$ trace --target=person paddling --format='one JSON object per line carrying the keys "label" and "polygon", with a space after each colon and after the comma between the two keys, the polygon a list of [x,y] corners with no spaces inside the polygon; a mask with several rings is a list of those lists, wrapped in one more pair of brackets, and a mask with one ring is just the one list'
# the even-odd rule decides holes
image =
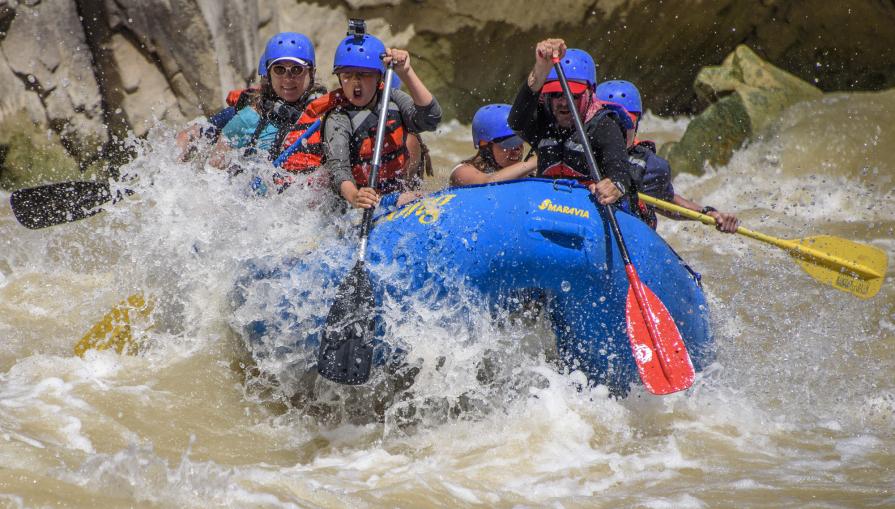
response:
{"label": "person paddling", "polygon": [[315,97],[314,78],[315,54],[312,42],[304,34],[285,32],[276,35],[269,40],[259,63],[260,88],[241,91],[235,103],[236,115],[223,127],[222,134],[228,146],[234,148],[249,148],[267,151],[271,159],[276,158],[282,149],[284,138],[292,130],[308,102]]}
{"label": "person paddling", "polygon": [[[378,38],[363,33],[363,28],[355,26],[355,32],[344,39],[336,49],[333,73],[338,76],[341,88],[312,103],[311,107],[329,108],[323,123],[324,153],[324,167],[334,191],[355,208],[370,208],[379,202],[380,192],[387,193],[405,191],[413,187],[404,172],[408,161],[407,132],[433,131],[441,121],[442,111],[440,105],[413,70],[409,53],[401,49],[387,49]],[[393,89],[389,106],[380,172],[378,176],[378,189],[369,188],[368,183],[374,150],[374,144],[385,66],[393,63],[395,71],[410,93]],[[397,205],[419,196],[415,193],[401,196]]]}
{"label": "person paddling", "polygon": [[[630,162],[640,168],[643,174],[639,188],[643,193],[710,216],[715,219],[718,230],[727,233],[735,233],[740,221],[734,214],[719,211],[711,206],[702,206],[676,193],[672,184],[670,163],[656,154],[656,146],[654,142],[636,139],[636,136],[643,110],[640,92],[632,82],[621,80],[610,80],[597,85],[596,96],[600,101],[617,104],[625,109],[633,122],[633,128],[628,129],[626,138]],[[657,221],[654,208],[641,202],[639,206],[642,217],[652,228],[656,229]],[[659,211],[667,217],[679,220],[686,220],[687,218],[671,212]]]}
{"label": "person paddling", "polygon": [[[592,57],[585,51],[578,49],[568,49],[563,39],[548,39],[537,43],[534,68],[519,91],[508,116],[508,125],[536,150],[538,160],[536,173],[538,177],[575,179],[587,185],[602,204],[614,204],[630,191],[632,182],[628,165],[624,134],[630,123],[630,119],[611,110],[595,107],[596,68]],[[605,178],[597,182],[590,181],[590,173],[579,136],[576,132],[570,109],[553,66],[553,58],[559,59],[567,78],[596,161]]]}
{"label": "person paddling", "polygon": [[[305,35],[292,32],[283,32],[272,37],[267,43],[264,51],[259,60],[258,73],[261,79],[258,87],[230,91],[227,97],[228,107],[218,112],[209,119],[211,125],[201,128],[195,124],[178,134],[177,143],[181,150],[181,159],[186,161],[196,149],[195,142],[203,136],[208,140],[217,142],[209,162],[214,166],[227,167],[226,155],[230,148],[244,148],[247,155],[261,149],[272,162],[288,145],[284,146],[285,137],[296,128],[296,124],[308,102],[324,93],[325,89],[314,84],[315,53],[313,44]],[[317,147],[317,152],[322,154],[322,148]],[[306,150],[314,150],[310,144]]]}
{"label": "person paddling", "polygon": [[533,157],[526,161],[522,161],[523,149],[523,140],[510,129],[507,120],[511,107],[507,104],[492,104],[480,108],[473,117],[472,128],[473,143],[478,152],[472,157],[463,161],[452,170],[449,181],[453,186],[482,184],[522,178],[528,176],[537,169],[537,157]]}

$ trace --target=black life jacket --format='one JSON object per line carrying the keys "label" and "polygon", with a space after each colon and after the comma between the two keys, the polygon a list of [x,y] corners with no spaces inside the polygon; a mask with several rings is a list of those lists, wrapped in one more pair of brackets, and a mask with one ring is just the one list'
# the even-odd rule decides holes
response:
{"label": "black life jacket", "polygon": [[[553,130],[554,135],[541,138],[537,143],[538,167],[537,176],[552,178],[566,178],[575,179],[586,185],[592,182],[583,146],[577,133],[573,130],[561,131]],[[613,119],[618,125],[624,138],[628,123],[616,109],[604,107],[599,110],[591,119],[584,124],[585,130],[597,125],[605,116]]]}
{"label": "black life jacket", "polygon": [[[638,141],[628,150],[629,161],[634,169],[635,182],[639,191],[666,201],[673,201],[675,193],[671,181],[671,170],[669,162],[656,154],[656,146],[654,142],[648,141]],[[657,225],[657,218],[654,207],[648,205],[638,200],[637,210],[641,218],[651,227],[655,229]]]}

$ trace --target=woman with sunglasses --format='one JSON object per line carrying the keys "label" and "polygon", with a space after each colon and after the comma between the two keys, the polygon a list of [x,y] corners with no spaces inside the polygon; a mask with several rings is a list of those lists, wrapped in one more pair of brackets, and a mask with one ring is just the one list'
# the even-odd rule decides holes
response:
{"label": "woman with sunglasses", "polygon": [[[509,126],[536,150],[538,158],[537,176],[543,177],[575,179],[586,185],[602,204],[613,204],[631,190],[631,179],[624,135],[631,122],[629,118],[610,109],[600,108],[593,96],[596,85],[596,68],[592,58],[587,52],[579,49],[568,49],[563,39],[547,39],[536,44],[535,64],[528,78],[519,91],[508,118]],[[605,177],[597,183],[592,180],[579,135],[576,131],[570,107],[564,95],[553,65],[553,58],[559,58],[580,115],[597,164]]]}
{"label": "woman with sunglasses", "polygon": [[[181,159],[186,161],[196,150],[196,141],[203,138],[211,143],[218,142],[211,162],[216,166],[223,166],[223,155],[228,147],[237,148],[247,147],[268,150],[273,160],[283,148],[282,141],[291,126],[308,103],[326,91],[321,87],[315,87],[314,80],[315,50],[312,42],[301,33],[283,32],[272,37],[267,43],[258,63],[258,73],[261,78],[260,86],[229,91],[226,101],[228,106],[208,118],[208,125],[192,124],[177,135],[177,144],[181,151]],[[222,133],[226,142],[219,142]]]}
{"label": "woman with sunglasses", "polygon": [[[219,143],[220,147],[241,148],[266,151],[271,159],[275,159],[283,148],[284,139],[293,130],[307,104],[323,91],[314,87],[314,74],[315,56],[313,44],[304,34],[285,32],[273,36],[268,42],[259,62],[258,72],[261,78],[259,87],[231,93],[228,101],[237,112],[226,124],[221,131],[223,138]],[[222,166],[222,157],[212,159],[212,164]]]}
{"label": "woman with sunglasses", "polygon": [[510,109],[509,104],[492,104],[480,108],[473,117],[472,128],[473,143],[478,152],[472,157],[463,161],[454,168],[450,175],[450,184],[454,186],[483,184],[527,177],[537,168],[537,157],[522,162],[523,142],[508,126],[507,119]]}
{"label": "woman with sunglasses", "polygon": [[[640,92],[633,83],[622,80],[613,80],[600,83],[596,89],[596,96],[598,100],[619,105],[626,110],[634,124],[627,132],[626,138],[630,163],[640,168],[643,174],[638,187],[641,192],[697,212],[711,216],[716,220],[717,230],[727,233],[735,233],[740,221],[734,214],[720,211],[710,206],[702,206],[676,193],[672,184],[670,163],[656,154],[656,144],[651,141],[637,139],[636,136],[643,110]],[[637,202],[641,217],[655,230],[657,224],[656,209],[642,202]],[[678,220],[687,219],[671,212],[658,211],[667,217]]]}
{"label": "woman with sunglasses", "polygon": [[[326,114],[323,126],[324,152],[324,166],[334,191],[353,207],[368,208],[378,204],[380,193],[402,192],[397,202],[398,206],[420,194],[406,192],[416,185],[407,173],[409,154],[407,143],[408,134],[434,130],[441,120],[442,112],[440,105],[412,69],[408,52],[400,49],[387,49],[379,39],[364,33],[346,37],[336,49],[333,72],[338,77],[341,87],[312,104],[312,108],[319,102],[329,101],[331,108]],[[409,91],[393,90],[388,108],[377,190],[369,187],[369,173],[371,169],[385,68],[392,61],[397,75]]]}

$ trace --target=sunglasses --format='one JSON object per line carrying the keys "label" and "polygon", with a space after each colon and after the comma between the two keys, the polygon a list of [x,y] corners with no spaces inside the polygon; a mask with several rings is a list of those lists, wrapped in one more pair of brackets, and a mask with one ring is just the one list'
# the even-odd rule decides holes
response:
{"label": "sunglasses", "polygon": [[[565,97],[564,92],[551,92],[543,94],[546,99],[550,100],[557,99]],[[576,94],[572,94],[573,100],[578,101],[585,94],[583,92]]]}
{"label": "sunglasses", "polygon": [[291,77],[300,77],[307,71],[307,67],[295,65],[296,66],[287,66],[278,64],[271,67],[271,71],[278,76],[284,76],[288,74]]}
{"label": "sunglasses", "polygon": [[516,135],[509,135],[503,137],[495,138],[492,142],[496,144],[500,147],[505,150],[513,150],[521,148],[523,144],[523,140]]}

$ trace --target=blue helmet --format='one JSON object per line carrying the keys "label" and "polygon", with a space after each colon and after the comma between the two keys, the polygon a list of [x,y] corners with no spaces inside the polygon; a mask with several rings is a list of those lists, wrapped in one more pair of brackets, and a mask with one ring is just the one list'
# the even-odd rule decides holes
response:
{"label": "blue helmet", "polygon": [[596,92],[597,98],[602,101],[615,103],[620,105],[626,109],[629,113],[641,114],[643,111],[641,97],[639,91],[633,83],[622,80],[613,80],[604,82],[598,85]]}
{"label": "blue helmet", "polygon": [[382,55],[386,50],[385,45],[376,37],[369,35],[357,36],[351,35],[342,40],[335,51],[333,72],[336,73],[340,68],[347,67],[364,68],[378,71],[381,73],[385,73],[385,67],[382,61]]}
{"label": "blue helmet", "polygon": [[490,104],[481,108],[475,113],[472,123],[472,135],[475,148],[479,148],[482,142],[488,143],[500,138],[504,138],[515,135],[514,131],[510,128],[507,121],[511,106],[507,104]]}
{"label": "blue helmet", "polygon": [[[596,85],[597,79],[596,66],[592,57],[586,51],[579,49],[568,49],[560,62],[567,79],[574,82],[586,83],[592,90]],[[547,83],[554,82],[558,82],[558,78],[555,68],[552,68],[547,78]],[[561,86],[547,86],[547,89],[542,91],[561,91]]]}
{"label": "blue helmet", "polygon": [[283,59],[288,59],[304,65],[315,66],[315,52],[313,44],[309,38],[303,34],[292,32],[283,32],[274,36],[268,41],[264,51],[259,61],[258,72],[262,77],[268,75],[267,71],[268,67],[272,62]]}

